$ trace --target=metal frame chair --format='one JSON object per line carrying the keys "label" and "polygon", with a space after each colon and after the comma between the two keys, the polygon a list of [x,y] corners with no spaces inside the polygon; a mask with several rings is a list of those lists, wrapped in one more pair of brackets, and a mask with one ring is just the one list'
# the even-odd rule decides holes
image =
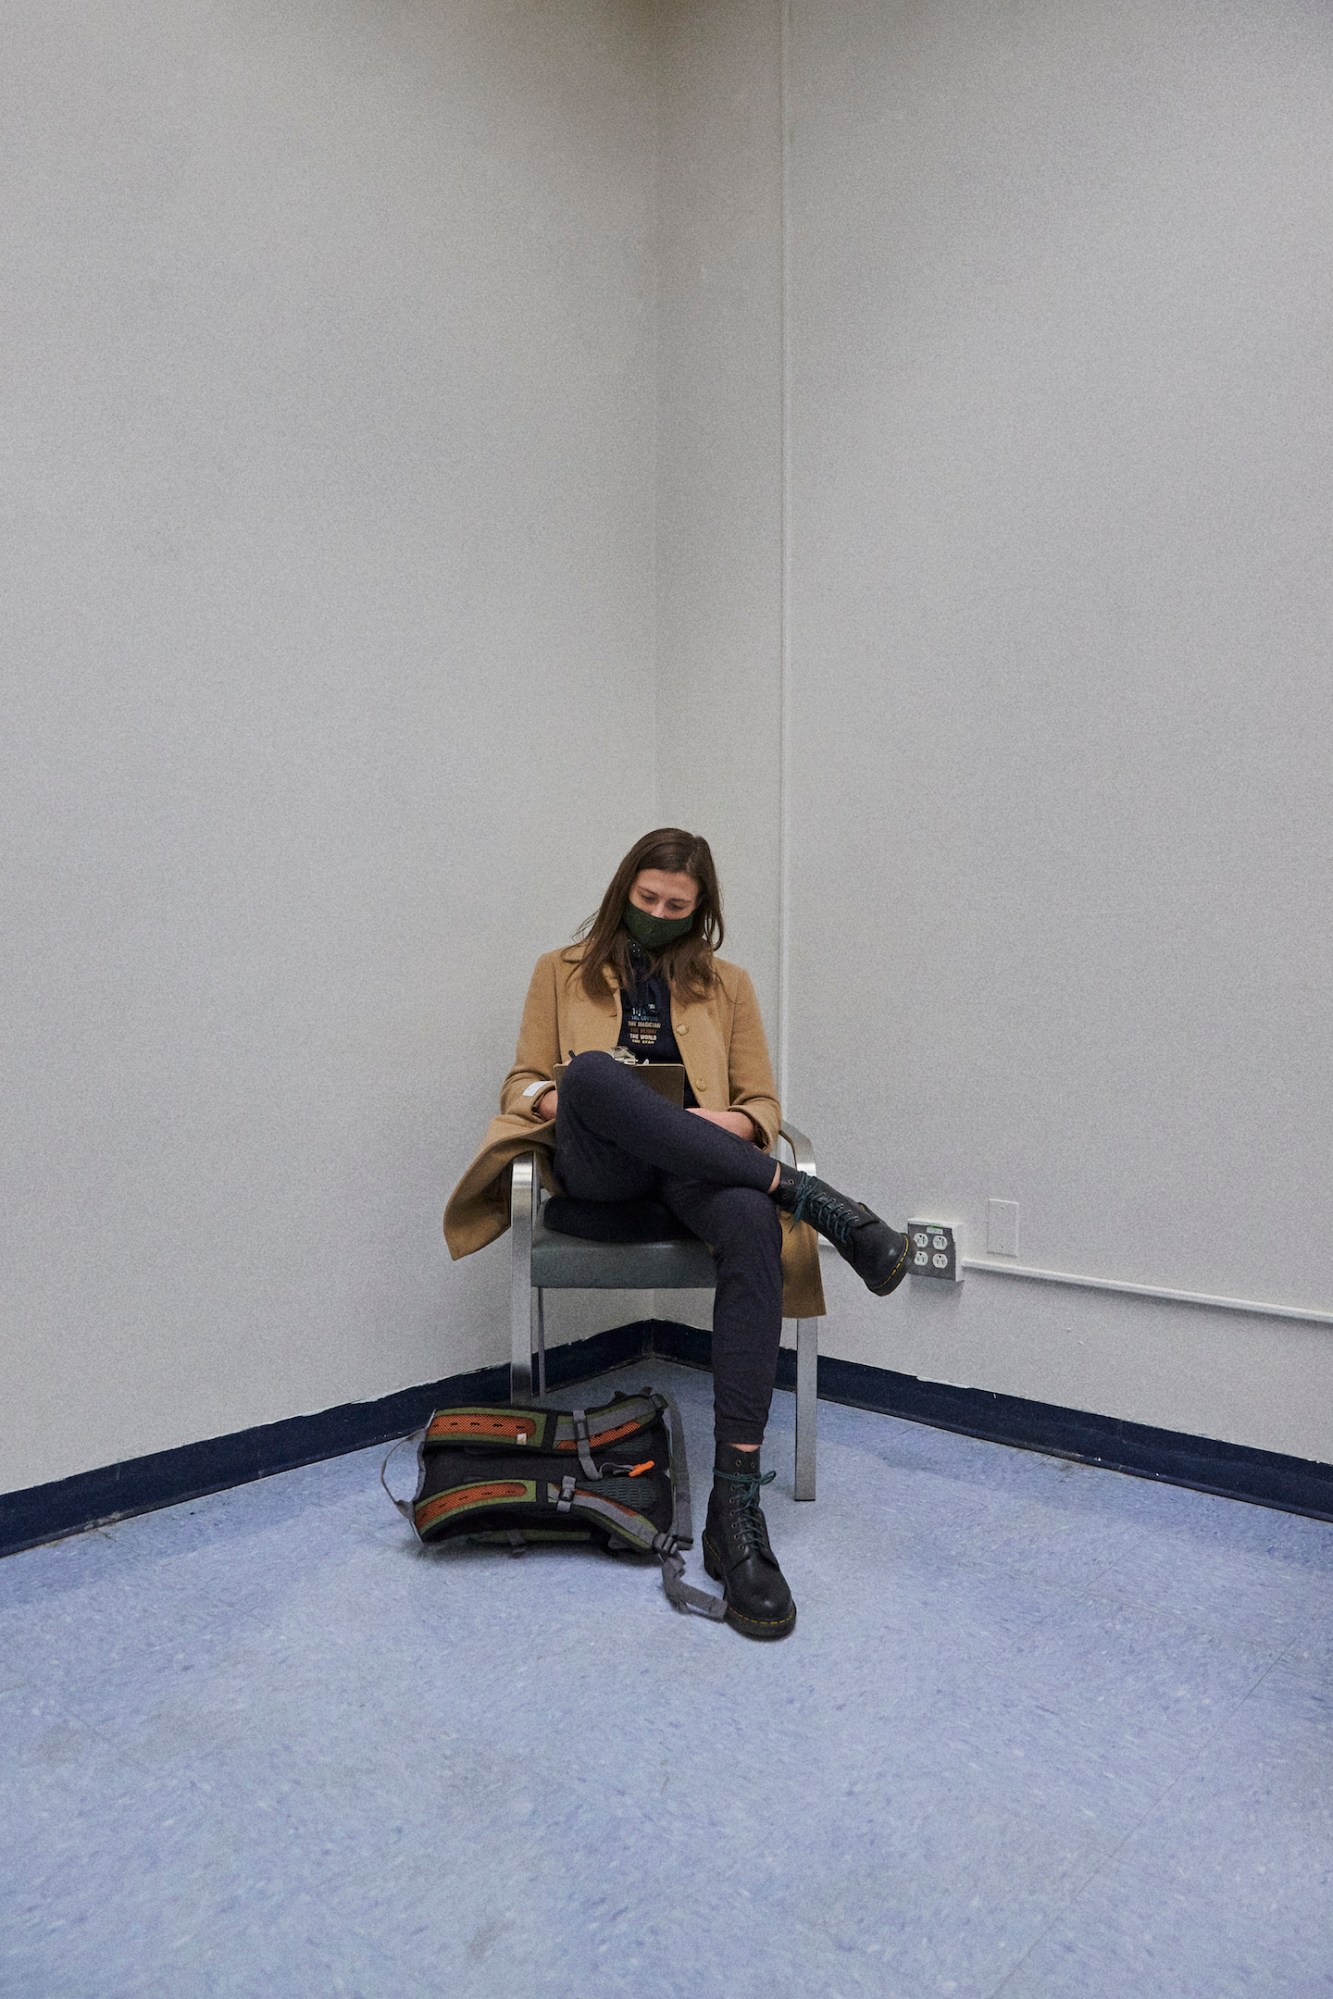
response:
{"label": "metal frame chair", "polygon": [[[533,1153],[525,1153],[513,1161],[511,1192],[511,1402],[529,1402],[534,1390],[534,1315],[537,1395],[546,1393],[544,1292],[555,1289],[713,1289],[716,1281],[715,1259],[707,1245],[697,1239],[628,1244],[590,1242],[547,1229],[541,1217],[542,1191]],[[817,1319],[796,1320],[797,1379],[794,1495],[799,1501],[816,1498]],[[797,1170],[814,1176],[816,1169],[810,1141],[799,1129],[784,1122],[779,1131]]]}

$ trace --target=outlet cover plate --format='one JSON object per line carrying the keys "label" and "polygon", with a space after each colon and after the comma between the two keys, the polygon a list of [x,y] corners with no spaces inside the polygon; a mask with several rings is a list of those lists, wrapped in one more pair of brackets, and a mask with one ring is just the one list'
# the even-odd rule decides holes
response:
{"label": "outlet cover plate", "polygon": [[908,1268],[911,1277],[955,1284],[963,1282],[957,1224],[923,1220],[911,1220],[906,1224],[909,1241]]}

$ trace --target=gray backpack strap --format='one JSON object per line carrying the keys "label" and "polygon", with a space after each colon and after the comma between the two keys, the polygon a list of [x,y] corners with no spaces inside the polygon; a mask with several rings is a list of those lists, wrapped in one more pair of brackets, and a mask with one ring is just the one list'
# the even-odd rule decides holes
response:
{"label": "gray backpack strap", "polygon": [[671,1456],[674,1508],[671,1538],[674,1545],[670,1553],[660,1553],[664,1590],[669,1600],[678,1608],[699,1613],[714,1621],[723,1621],[727,1611],[726,1599],[683,1582],[685,1564],[679,1549],[690,1547],[693,1541],[691,1499],[686,1442],[683,1423],[675,1400],[661,1391],[645,1390],[669,1417],[672,1450]]}
{"label": "gray backpack strap", "polygon": [[591,1482],[599,1481],[600,1473],[591,1456],[586,1410],[582,1408],[574,1408],[569,1411],[574,1427],[579,1462],[584,1474]]}
{"label": "gray backpack strap", "polygon": [[661,1391],[645,1389],[644,1393],[669,1416],[671,1443],[671,1470],[674,1510],[671,1532],[679,1547],[690,1548],[693,1543],[691,1500],[686,1443],[682,1420],[675,1400]]}
{"label": "gray backpack strap", "polygon": [[660,1553],[664,1592],[675,1607],[688,1611],[695,1611],[714,1621],[722,1621],[726,1616],[727,1604],[725,1599],[687,1584],[682,1580],[685,1567],[683,1556],[678,1552]]}
{"label": "gray backpack strap", "polygon": [[[685,1562],[674,1532],[658,1532],[647,1518],[631,1509],[632,1480],[604,1482],[600,1493],[578,1492],[573,1473],[564,1476],[559,1487],[546,1486],[547,1499],[561,1512],[572,1511],[610,1527],[621,1541],[644,1552],[657,1554],[661,1566],[663,1587],[669,1601],[678,1609],[696,1612],[716,1622],[726,1617],[726,1600],[684,1582]],[[624,1504],[618,1504],[612,1494],[624,1494]]]}
{"label": "gray backpack strap", "polygon": [[398,1498],[389,1487],[385,1475],[389,1464],[403,1445],[415,1443],[417,1447],[418,1471],[417,1491],[420,1491],[421,1475],[422,1444],[427,1430],[422,1429],[396,1441],[385,1456],[380,1469],[381,1483],[388,1497],[400,1513],[411,1523],[414,1519],[413,1502]]}

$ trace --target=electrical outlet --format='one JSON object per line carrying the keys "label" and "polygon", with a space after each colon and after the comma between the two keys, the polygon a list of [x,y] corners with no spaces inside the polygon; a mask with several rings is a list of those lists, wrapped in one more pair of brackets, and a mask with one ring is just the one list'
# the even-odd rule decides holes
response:
{"label": "electrical outlet", "polygon": [[910,1276],[931,1279],[957,1284],[964,1280],[956,1225],[922,1220],[913,1220],[906,1223],[909,1242],[908,1268]]}

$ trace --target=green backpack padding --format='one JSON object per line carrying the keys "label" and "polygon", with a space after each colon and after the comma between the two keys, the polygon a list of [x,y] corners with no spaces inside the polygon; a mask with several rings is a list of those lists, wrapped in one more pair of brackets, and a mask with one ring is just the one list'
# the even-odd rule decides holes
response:
{"label": "green backpack padding", "polygon": [[656,1555],[661,1564],[664,1591],[674,1606],[720,1620],[725,1614],[725,1601],[685,1584],[682,1550],[693,1544],[688,1479],[680,1415],[670,1398],[647,1387],[635,1396],[618,1393],[601,1408],[561,1410],[542,1405],[468,1405],[437,1410],[418,1439],[418,1485],[412,1502],[390,1496],[426,1545],[459,1538],[501,1544],[520,1554],[533,1543],[592,1540],[613,1552]]}

